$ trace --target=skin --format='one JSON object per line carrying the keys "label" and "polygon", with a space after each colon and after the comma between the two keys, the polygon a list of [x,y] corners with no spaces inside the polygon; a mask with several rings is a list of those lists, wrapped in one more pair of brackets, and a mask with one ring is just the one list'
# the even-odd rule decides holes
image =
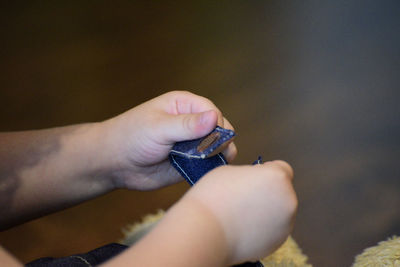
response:
{"label": "skin", "polygon": [[[0,224],[1,230],[96,197],[119,188],[138,190],[152,190],[182,181],[182,177],[168,164],[167,155],[175,142],[202,137],[211,131],[217,124],[223,127],[233,129],[230,123],[210,100],[188,92],[176,91],[162,95],[107,121],[43,130],[0,134]],[[270,253],[286,239],[292,228],[297,206],[297,199],[291,183],[293,172],[288,163],[276,161],[257,166],[225,166],[217,168],[206,175],[177,202],[154,229],[135,245],[105,264],[107,266],[121,266],[136,263],[141,266],[192,266],[194,262],[200,266],[223,266],[260,258]],[[4,250],[0,250],[0,265],[22,265]],[[236,156],[237,150],[232,142],[223,152],[229,162]]]}

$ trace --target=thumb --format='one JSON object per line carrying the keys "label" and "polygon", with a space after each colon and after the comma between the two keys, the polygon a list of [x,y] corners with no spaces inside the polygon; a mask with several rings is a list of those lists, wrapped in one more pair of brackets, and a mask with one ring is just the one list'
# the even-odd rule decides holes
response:
{"label": "thumb", "polygon": [[213,130],[216,126],[218,117],[217,112],[213,110],[203,112],[199,113],[195,113],[175,115],[168,116],[168,118],[164,121],[161,129],[164,133],[165,139],[168,143],[172,143],[199,138],[204,136]]}

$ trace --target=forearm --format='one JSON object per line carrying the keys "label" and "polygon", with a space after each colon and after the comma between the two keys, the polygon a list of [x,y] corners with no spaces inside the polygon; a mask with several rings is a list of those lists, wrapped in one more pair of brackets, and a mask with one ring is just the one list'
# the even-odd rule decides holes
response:
{"label": "forearm", "polygon": [[15,257],[8,253],[5,249],[0,246],[0,266],[15,267],[19,267],[23,266]]}
{"label": "forearm", "polygon": [[41,130],[0,134],[0,229],[5,229],[18,223],[64,208],[105,193],[113,189],[112,181],[106,177],[103,163],[105,159],[100,149],[102,142],[102,133],[99,129],[99,124],[84,124],[80,125]]}
{"label": "forearm", "polygon": [[213,214],[198,202],[189,198],[185,198],[172,207],[167,213],[161,221],[152,231],[136,244],[120,255],[105,264],[104,267],[121,266],[172,266],[176,267],[183,266],[227,266],[229,257],[228,247],[223,230],[221,226]]}

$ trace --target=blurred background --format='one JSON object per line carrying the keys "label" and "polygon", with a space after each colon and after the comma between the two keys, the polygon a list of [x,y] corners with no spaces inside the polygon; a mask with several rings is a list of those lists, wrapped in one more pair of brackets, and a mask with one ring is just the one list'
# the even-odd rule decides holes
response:
{"label": "blurred background", "polygon": [[[293,165],[296,176],[294,181],[300,203],[294,237],[315,266],[349,266],[363,249],[400,232],[400,87],[400,3],[396,1],[231,1],[166,2],[135,1],[8,1],[0,4],[0,131],[11,131],[45,128],[78,123],[104,120],[170,90],[188,90],[212,99],[236,128],[239,153],[235,164],[248,164],[262,154],[265,160],[284,159]],[[165,189],[152,192],[117,191],[89,202],[0,233],[0,243],[24,262],[47,256],[59,257],[84,252],[121,238],[121,228],[160,208],[166,209],[179,199],[189,186],[182,183]]]}

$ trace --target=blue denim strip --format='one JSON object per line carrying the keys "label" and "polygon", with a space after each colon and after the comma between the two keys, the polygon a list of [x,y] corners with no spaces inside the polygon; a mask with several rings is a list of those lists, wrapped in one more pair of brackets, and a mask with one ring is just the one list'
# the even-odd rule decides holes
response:
{"label": "blue denim strip", "polygon": [[[219,153],[214,156],[210,156],[212,152],[217,150],[220,146],[230,141],[235,136],[234,132],[217,126],[214,130],[204,137],[198,139],[180,142],[175,144],[170,152],[169,157],[171,163],[175,168],[185,179],[191,186],[193,185],[208,172],[217,167],[228,164],[222,153]],[[214,133],[217,133],[218,137],[216,141],[211,143],[206,149],[199,151],[199,145],[207,138]],[[256,261],[258,262],[248,262],[234,266],[236,267],[263,267],[262,262]],[[261,156],[252,164],[261,164],[262,162]]]}
{"label": "blue denim strip", "polygon": [[228,164],[222,153],[220,153],[212,157],[205,159],[188,158],[182,157],[172,154],[169,155],[171,163],[185,179],[190,185],[194,185],[197,181],[209,171],[219,166]]}
{"label": "blue denim strip", "polygon": [[[175,144],[170,152],[170,154],[190,159],[203,159],[207,158],[213,154],[219,147],[233,139],[235,135],[234,131],[217,126],[216,128],[207,135],[201,138],[179,142],[175,143]],[[204,147],[204,150],[198,149],[202,142],[211,135],[216,136],[214,142],[210,143],[209,146]]]}
{"label": "blue denim strip", "polygon": [[112,243],[91,251],[85,254],[78,254],[66,257],[60,258],[53,258],[49,257],[45,258],[41,258],[25,265],[25,266],[30,267],[76,267],[80,266],[85,267],[96,266],[103,263],[123,251],[128,247],[124,245]]}

